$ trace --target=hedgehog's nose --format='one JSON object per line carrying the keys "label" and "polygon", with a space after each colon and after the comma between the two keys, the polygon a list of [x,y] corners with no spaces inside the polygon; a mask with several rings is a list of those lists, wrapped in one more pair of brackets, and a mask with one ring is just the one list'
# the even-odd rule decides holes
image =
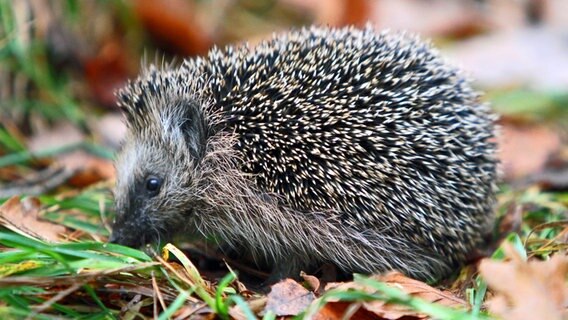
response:
{"label": "hedgehog's nose", "polygon": [[125,230],[113,230],[113,231],[109,239],[110,244],[111,243],[118,244],[134,248],[137,248],[141,246],[143,241],[138,235],[134,234],[125,234]]}
{"label": "hedgehog's nose", "polygon": [[141,230],[129,224],[125,226],[118,225],[114,224],[112,232],[108,241],[111,243],[118,244],[134,248],[138,248],[145,243],[145,235],[139,231]]}

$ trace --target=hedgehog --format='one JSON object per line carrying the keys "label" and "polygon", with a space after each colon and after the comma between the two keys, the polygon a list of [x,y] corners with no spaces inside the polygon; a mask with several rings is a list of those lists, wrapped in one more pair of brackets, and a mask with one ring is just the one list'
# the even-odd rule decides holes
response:
{"label": "hedgehog", "polygon": [[177,66],[151,66],[117,93],[118,104],[124,112],[128,131],[116,161],[117,179],[115,193],[117,212],[110,241],[133,247],[168,242],[176,235],[213,239],[220,245],[231,248],[271,267],[271,279],[297,277],[301,270],[312,270],[324,264],[333,264],[342,272],[367,274],[397,270],[417,279],[436,281],[452,274],[487,239],[492,227],[497,175],[494,137],[495,117],[459,69],[446,62],[429,43],[407,33],[374,30],[370,25],[360,30],[354,27],[336,28],[312,26],[275,35],[253,47],[243,44],[213,49],[205,56],[185,60]]}

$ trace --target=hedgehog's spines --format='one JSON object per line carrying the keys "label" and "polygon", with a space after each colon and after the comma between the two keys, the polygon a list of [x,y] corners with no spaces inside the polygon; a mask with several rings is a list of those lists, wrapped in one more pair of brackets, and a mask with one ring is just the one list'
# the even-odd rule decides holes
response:
{"label": "hedgehog's spines", "polygon": [[[168,145],[167,151],[182,159],[179,135],[184,135],[185,146],[198,150],[199,158],[174,166],[179,175],[187,175],[194,189],[188,189],[201,213],[187,218],[202,233],[219,232],[227,243],[243,243],[251,253],[269,260],[282,259],[287,254],[314,260],[306,263],[330,261],[349,271],[369,272],[395,267],[411,274],[429,277],[445,274],[481,242],[492,219],[496,174],[493,116],[461,72],[444,61],[430,45],[411,35],[386,32],[377,33],[369,26],[362,30],[352,28],[332,29],[313,27],[275,36],[252,47],[240,46],[212,49],[207,57],[183,61],[181,68],[161,71],[152,66],[139,78],[118,93],[119,103],[126,111],[133,139],[140,134],[141,144]],[[322,223],[322,234],[310,229],[310,222]],[[206,132],[201,137],[187,136],[185,131]],[[186,130],[187,121],[198,121],[200,126]],[[187,113],[196,105],[200,112]]]}

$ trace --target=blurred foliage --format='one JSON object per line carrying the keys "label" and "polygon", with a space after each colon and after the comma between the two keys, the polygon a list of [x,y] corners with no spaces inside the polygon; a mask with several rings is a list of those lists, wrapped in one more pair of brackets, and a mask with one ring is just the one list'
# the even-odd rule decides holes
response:
{"label": "blurred foliage", "polygon": [[[0,49],[0,71],[4,86],[0,102],[3,112],[12,111],[20,114],[24,117],[28,117],[32,113],[37,113],[42,117],[48,120],[53,120],[65,118],[77,124],[84,125],[85,118],[84,109],[80,107],[70,90],[68,74],[59,72],[48,60],[48,49],[45,42],[34,36],[32,25],[33,17],[22,21],[22,17],[17,16],[12,1],[2,0],[0,4],[0,15],[2,22],[0,29],[0,38],[2,42]],[[74,1],[67,1],[63,7],[65,16],[74,17],[76,10],[76,5]],[[30,13],[22,9],[21,14]]]}
{"label": "blurred foliage", "polygon": [[568,91],[560,92],[538,92],[520,89],[512,90],[500,90],[488,92],[486,99],[490,101],[495,111],[502,115],[519,119],[524,119],[532,121],[542,121],[549,120],[562,122],[568,126],[568,95]]}

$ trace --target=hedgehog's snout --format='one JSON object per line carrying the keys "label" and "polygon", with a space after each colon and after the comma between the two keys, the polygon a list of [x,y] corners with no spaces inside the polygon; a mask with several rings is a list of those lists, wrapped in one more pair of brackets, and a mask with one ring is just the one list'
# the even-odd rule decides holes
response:
{"label": "hedgehog's snout", "polygon": [[131,247],[138,248],[145,244],[145,236],[147,229],[143,218],[136,214],[137,212],[132,211],[130,206],[125,207],[117,206],[117,215],[112,224],[112,231],[109,242]]}
{"label": "hedgehog's snout", "polygon": [[144,231],[140,228],[134,228],[128,225],[122,225],[115,223],[109,240],[110,243],[118,244],[135,248],[141,247],[145,242]]}

